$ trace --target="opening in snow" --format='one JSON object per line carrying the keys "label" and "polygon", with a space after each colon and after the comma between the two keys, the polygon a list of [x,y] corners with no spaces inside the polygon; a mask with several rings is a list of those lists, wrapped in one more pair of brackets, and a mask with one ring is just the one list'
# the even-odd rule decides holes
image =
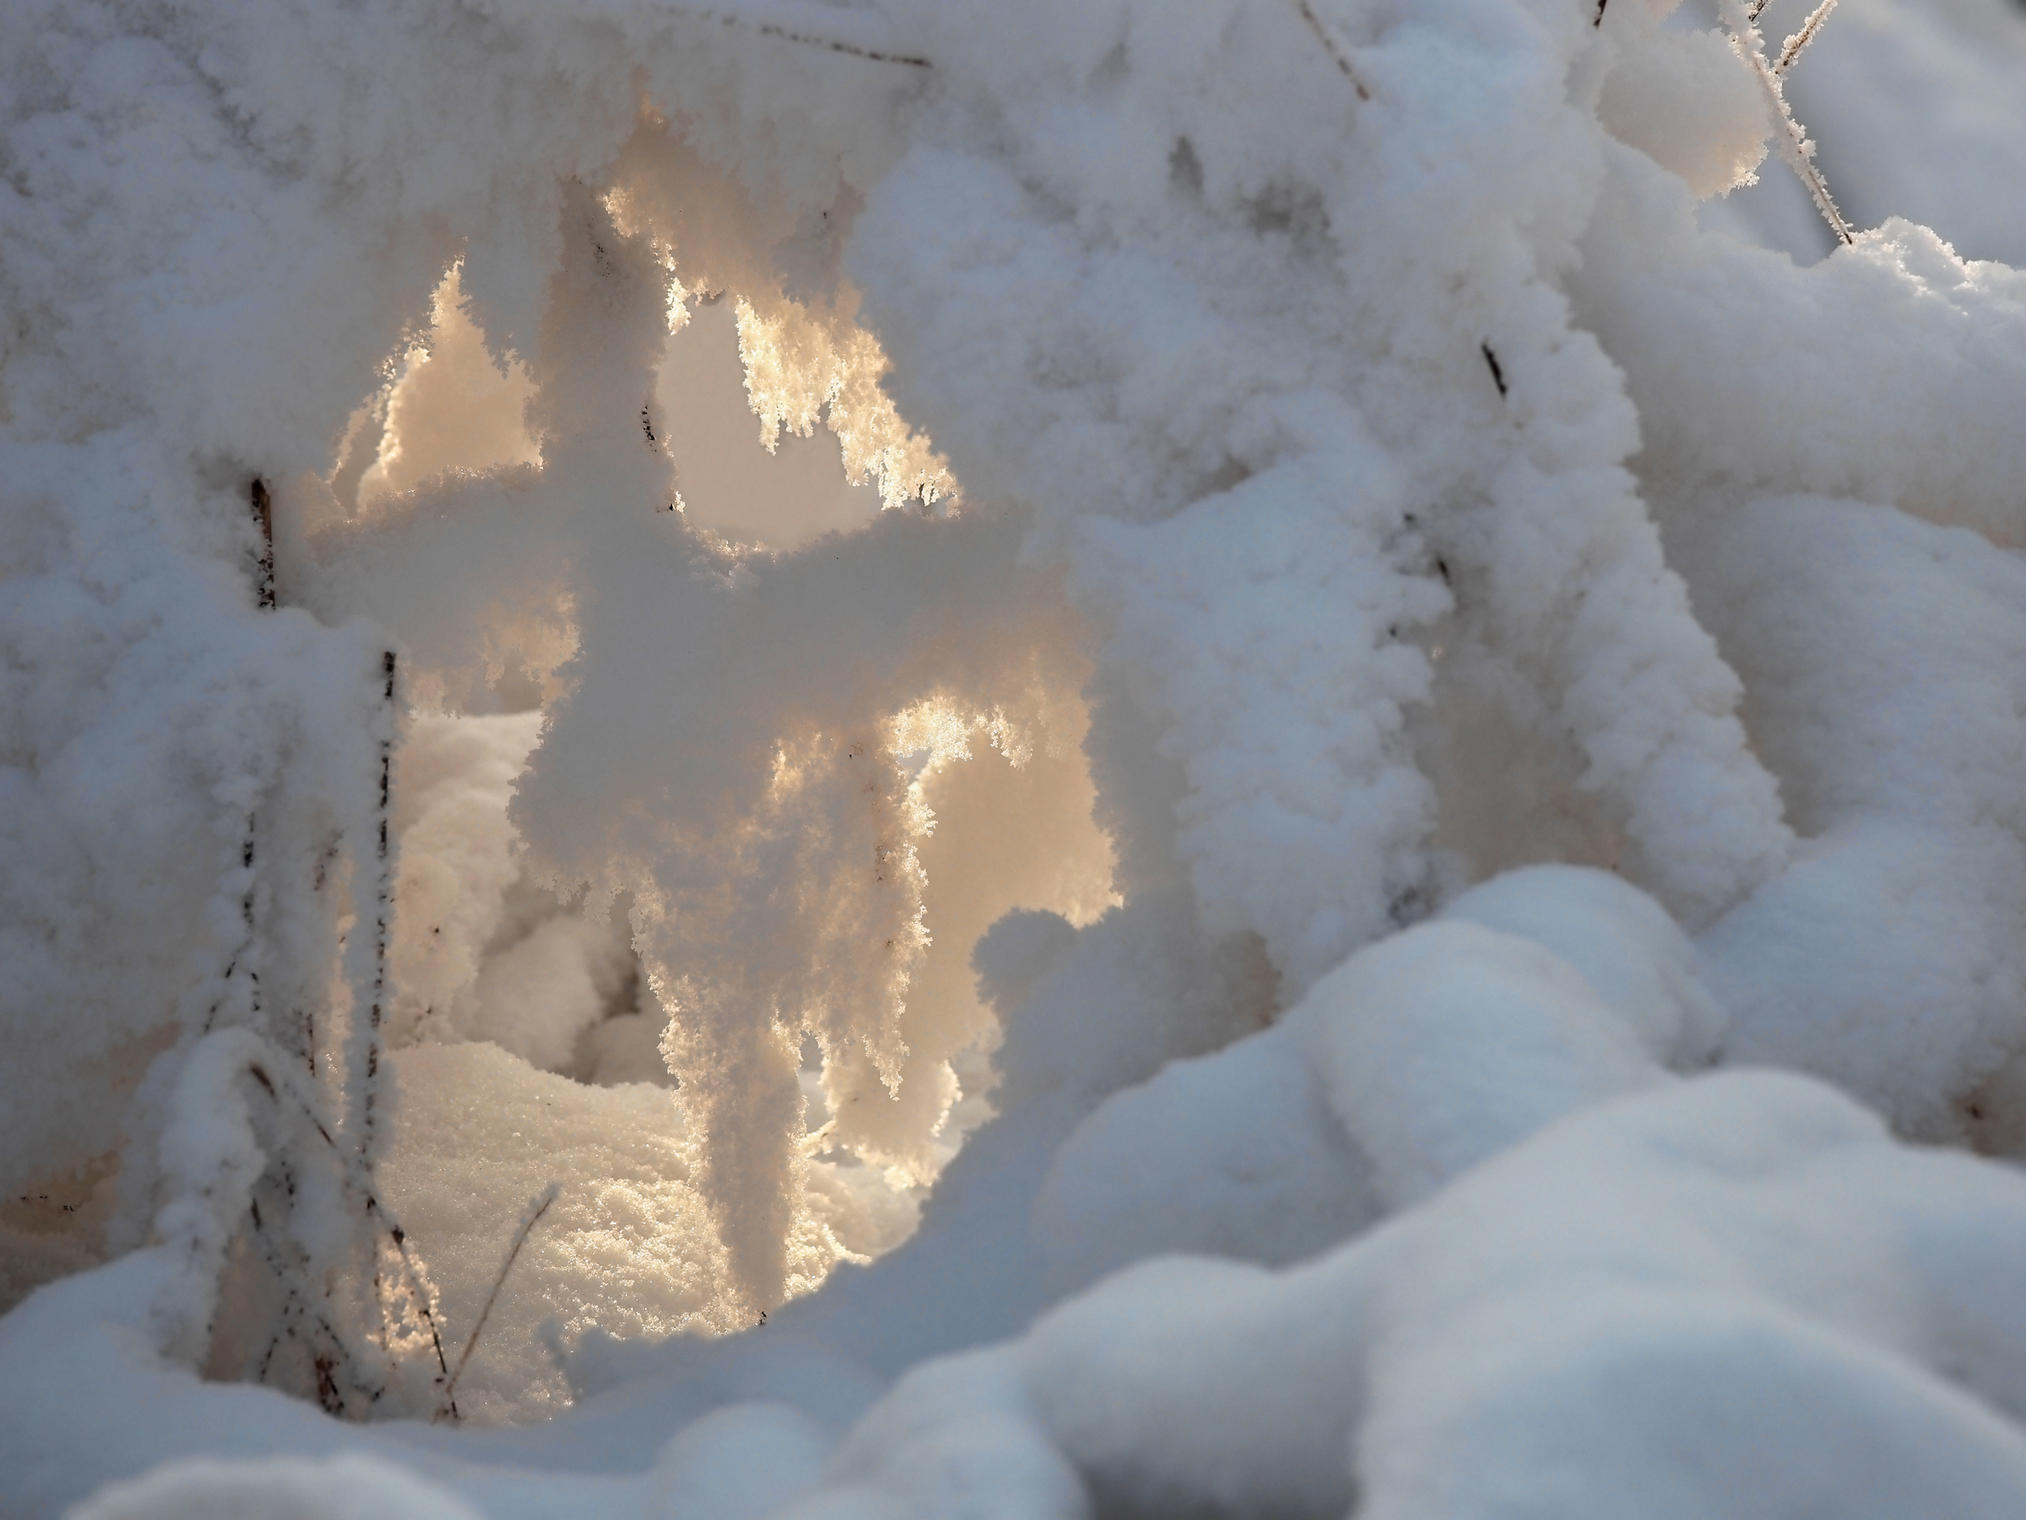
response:
{"label": "opening in snow", "polygon": [[[969,951],[990,924],[1016,907],[1087,923],[1116,901],[1110,843],[1093,820],[1081,667],[1067,641],[980,672],[971,687],[902,674],[809,710],[766,704],[782,663],[823,659],[804,642],[814,620],[839,661],[875,660],[925,614],[884,563],[942,554],[942,540],[990,537],[963,519],[953,482],[876,390],[885,357],[855,326],[825,328],[794,303],[684,287],[670,260],[634,249],[667,290],[664,312],[641,302],[623,350],[649,368],[637,408],[615,400],[588,460],[542,432],[547,414],[526,363],[487,341],[453,267],[434,296],[430,326],[388,364],[389,382],[355,412],[329,477],[282,492],[285,588],[334,621],[365,612],[405,639],[412,715],[396,757],[393,810],[399,849],[387,1043],[400,1116],[379,1166],[389,1200],[427,1260],[448,1322],[469,1325],[498,1271],[503,1217],[553,1180],[562,1192],[517,1259],[485,1354],[459,1382],[464,1416],[527,1419],[568,1396],[533,1328],[557,1302],[566,1343],[592,1325],[615,1337],[740,1329],[781,1297],[811,1290],[837,1261],[875,1258],[911,1232],[923,1192],[989,1107],[994,1023],[976,993]],[[649,826],[668,828],[659,853],[547,855],[544,839],[598,830],[631,792]],[[779,1068],[772,1110],[727,1105],[713,1063]],[[600,527],[630,513],[660,551],[656,567],[603,565],[599,555],[635,553]],[[706,793],[678,796],[631,772],[614,795],[608,767],[707,769]],[[589,237],[594,280],[626,236],[616,227]],[[748,1049],[723,1049],[726,1002],[740,1002]],[[653,678],[669,664],[703,671],[701,694]],[[727,1197],[706,1149],[736,1162],[738,1197]],[[578,474],[552,489],[544,444]],[[602,791],[569,785],[580,764],[607,775]],[[734,768],[761,754],[763,786]],[[684,1029],[706,1007],[717,1026]]]}

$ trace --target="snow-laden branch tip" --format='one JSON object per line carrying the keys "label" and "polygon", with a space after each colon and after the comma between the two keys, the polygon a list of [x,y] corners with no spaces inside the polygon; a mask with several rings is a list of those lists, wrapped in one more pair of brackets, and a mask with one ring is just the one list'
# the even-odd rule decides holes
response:
{"label": "snow-laden branch tip", "polygon": [[1813,39],[1835,7],[1837,0],[1820,0],[1820,4],[1810,13],[1799,30],[1787,38],[1773,67],[1775,74],[1784,74]]}
{"label": "snow-laden branch tip", "polygon": [[[1765,56],[1763,40],[1741,0],[1719,0],[1720,13],[1731,35],[1733,48],[1751,69],[1774,119],[1776,143],[1782,156],[1806,186],[1818,210],[1838,240],[1847,246],[1854,241],[1853,233],[1837,207],[1813,158],[1813,148],[1784,98],[1779,77]],[[1826,3],[1802,29],[1810,36],[1829,7]],[[1790,49],[1799,51],[1790,38]]]}

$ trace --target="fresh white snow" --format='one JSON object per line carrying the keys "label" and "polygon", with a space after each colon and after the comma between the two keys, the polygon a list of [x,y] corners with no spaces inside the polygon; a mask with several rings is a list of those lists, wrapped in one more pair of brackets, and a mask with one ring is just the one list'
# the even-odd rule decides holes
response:
{"label": "fresh white snow", "polygon": [[2026,1514],[2026,91],[2026,11],[2013,0],[1843,0],[1801,50],[1801,0],[823,0],[10,0],[0,22],[0,1512],[29,1516],[800,1517],[1844,1517]]}

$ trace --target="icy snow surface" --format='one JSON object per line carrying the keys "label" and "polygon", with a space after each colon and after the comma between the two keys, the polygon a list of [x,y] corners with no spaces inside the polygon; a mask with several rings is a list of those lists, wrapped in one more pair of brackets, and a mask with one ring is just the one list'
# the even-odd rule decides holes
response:
{"label": "icy snow surface", "polygon": [[1948,1517],[2026,1514],[2026,89],[2026,13],[2010,0],[1848,0],[1814,24],[1798,0],[937,0],[12,0],[0,13],[0,1431],[0,1512],[30,1516],[785,1516]]}

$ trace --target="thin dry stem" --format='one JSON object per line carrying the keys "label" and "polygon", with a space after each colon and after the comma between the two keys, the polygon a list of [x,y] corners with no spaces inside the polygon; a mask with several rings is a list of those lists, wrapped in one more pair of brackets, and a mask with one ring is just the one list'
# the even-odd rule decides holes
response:
{"label": "thin dry stem", "polygon": [[[249,484],[250,509],[260,536],[260,549],[256,563],[256,604],[259,610],[270,611],[277,607],[272,498],[263,479],[254,475]],[[230,960],[223,979],[230,983],[243,966],[249,983],[249,1021],[257,1025],[261,1009],[259,977],[250,964],[256,938],[254,917],[255,897],[253,880],[250,876],[240,904],[244,932],[241,944]],[[257,814],[249,811],[242,849],[242,868],[251,872],[255,864],[257,837]],[[224,1004],[223,994],[210,1005],[199,1032],[211,1033]]]}
{"label": "thin dry stem", "polygon": [[560,1185],[552,1182],[536,1200],[518,1229],[508,1249],[454,1369],[449,1372],[436,1418],[457,1417],[454,1399],[455,1388],[472,1355],[504,1284],[529,1236],[559,1195]]}
{"label": "thin dry stem", "polygon": [[273,610],[277,604],[272,502],[271,495],[263,479],[255,475],[250,484],[250,502],[253,516],[261,536],[261,549],[257,564],[256,599],[260,610]]}
{"label": "thin dry stem", "polygon": [[362,1073],[354,1074],[359,1081],[357,1150],[362,1164],[371,1167],[375,1148],[382,1030],[386,1001],[388,952],[393,898],[390,831],[391,775],[397,660],[395,652],[387,649],[382,655],[381,732],[378,743],[378,783],[374,853],[374,908],[372,982],[361,1060]]}
{"label": "thin dry stem", "polygon": [[842,55],[880,63],[928,70],[933,67],[931,59],[878,42],[853,40],[836,35],[832,29],[842,16],[825,17],[823,31],[805,30],[802,26],[745,11],[683,6],[682,10],[698,19],[713,20],[728,28],[748,31],[757,35],[823,49]]}
{"label": "thin dry stem", "polygon": [[[249,1204],[253,1244],[281,1288],[285,1298],[275,1326],[254,1374],[254,1381],[265,1383],[275,1355],[286,1341],[303,1341],[297,1322],[305,1322],[337,1355],[328,1359],[329,1371],[320,1376],[318,1393],[328,1412],[336,1414],[345,1412],[342,1397],[334,1405],[325,1394],[338,1391],[333,1373],[342,1371],[348,1384],[369,1404],[377,1402],[385,1392],[363,1376],[347,1344],[327,1314],[312,1303],[305,1287],[306,1255],[299,1244],[290,1240],[287,1262],[280,1244],[274,1239],[255,1197]],[[279,1163],[273,1183],[292,1198],[296,1187],[286,1163]]]}
{"label": "thin dry stem", "polygon": [[[362,1214],[387,1235],[400,1260],[406,1290],[416,1314],[428,1329],[440,1383],[448,1380],[449,1368],[425,1277],[408,1246],[404,1230],[385,1207],[370,1184],[370,1166],[355,1153],[348,1153],[294,1081],[282,1074],[270,1074],[263,1065],[252,1061],[246,1069],[259,1086],[278,1103],[284,1095],[296,1106],[312,1131],[336,1159],[341,1187],[356,1201]],[[454,1400],[446,1399],[451,1416],[457,1416]]]}
{"label": "thin dry stem", "polygon": [[[239,946],[229,960],[222,978],[228,985],[243,973],[248,982],[249,1022],[256,1025],[261,1008],[261,995],[258,975],[251,965],[256,940],[254,879],[250,874],[241,899],[242,938]],[[251,873],[255,865],[257,838],[257,813],[249,812],[242,844],[241,861],[243,869]],[[200,1029],[201,1034],[211,1034],[228,995],[222,991],[208,1009]]]}
{"label": "thin dry stem", "polygon": [[1369,102],[1372,97],[1369,89],[1360,76],[1352,60],[1350,49],[1340,39],[1314,8],[1310,0],[1295,0],[1295,4],[1301,16],[1334,64],[1352,85],[1360,101]]}

